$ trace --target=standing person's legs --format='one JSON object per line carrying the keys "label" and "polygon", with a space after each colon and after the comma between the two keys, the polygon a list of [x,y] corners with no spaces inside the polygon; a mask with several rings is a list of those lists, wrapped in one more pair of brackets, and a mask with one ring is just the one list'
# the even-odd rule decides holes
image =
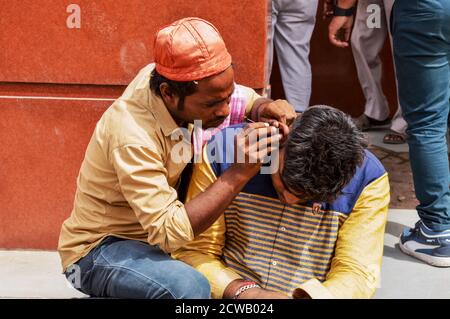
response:
{"label": "standing person's legs", "polygon": [[274,1],[268,0],[268,9],[267,18],[268,16],[267,23],[268,21],[267,30],[266,53],[267,57],[266,70],[266,84],[265,88],[269,98],[271,97],[270,79],[272,71],[273,64],[274,46],[274,30],[277,19],[278,12],[276,7]]}
{"label": "standing person's legs", "polygon": [[449,163],[445,138],[450,105],[450,0],[426,0],[420,1],[396,0],[393,11],[393,40],[401,106],[408,125],[410,156],[416,194],[420,203],[417,208],[421,220],[414,230],[405,231],[401,238],[400,246],[403,251],[434,265],[450,266],[450,180]]}
{"label": "standing person's legs", "polygon": [[[392,134],[387,134],[384,139],[394,143],[395,144],[400,143],[404,143],[406,138],[406,134],[407,124],[403,117],[397,90],[397,110],[392,119],[391,128]],[[388,26],[388,31],[390,42],[392,48],[392,37],[390,31],[391,28],[390,23],[393,5],[395,0],[383,0],[385,9],[386,19]],[[395,75],[396,81],[396,87],[398,87],[397,77]],[[394,74],[395,72],[395,66],[394,68]],[[393,51],[392,54],[393,57]]]}
{"label": "standing person's legs", "polygon": [[[364,115],[372,119],[379,121],[385,120],[389,115],[389,107],[388,102],[382,90],[381,80],[382,72],[382,63],[379,56],[385,42],[387,31],[387,22],[384,13],[384,6],[382,0],[373,1],[365,0],[360,0],[358,3],[357,13],[351,39],[351,44],[358,76],[366,101]],[[367,23],[372,13],[367,11],[369,5],[374,4],[380,6],[381,12],[381,23],[380,28],[372,27]]]}
{"label": "standing person's legs", "polygon": [[182,262],[173,259],[157,247],[135,240],[126,240],[113,237],[109,237],[87,255],[66,271],[66,276],[76,288],[88,295],[98,297],[130,298],[147,299],[199,299],[210,298],[210,288],[207,279],[193,268]]}
{"label": "standing person's legs", "polygon": [[406,142],[407,136],[406,132],[407,128],[407,124],[404,118],[403,117],[401,108],[400,104],[397,105],[399,105],[396,112],[393,117],[390,130],[391,132],[386,134],[383,139],[383,142],[387,144],[403,144]]}
{"label": "standing person's legs", "polygon": [[311,93],[311,84],[312,80],[311,67],[309,60],[310,44],[312,33],[314,29],[318,4],[318,0],[274,0],[273,3],[277,14],[277,18],[274,31],[274,43],[277,53],[283,85],[287,100],[292,104],[297,111],[304,111],[309,105]]}
{"label": "standing person's legs", "polygon": [[407,124],[404,118],[403,117],[401,107],[399,106],[392,120],[391,130],[397,133],[401,134],[405,134],[407,129]]}

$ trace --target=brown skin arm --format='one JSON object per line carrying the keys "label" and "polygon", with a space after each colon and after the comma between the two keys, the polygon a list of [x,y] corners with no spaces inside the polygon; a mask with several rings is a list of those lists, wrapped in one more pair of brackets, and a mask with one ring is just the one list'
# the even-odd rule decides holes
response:
{"label": "brown skin arm", "polygon": [[[334,45],[341,48],[345,48],[349,46],[349,42],[353,25],[354,17],[352,16],[347,17],[343,16],[334,16],[331,21],[328,30],[329,41]],[[343,9],[348,9],[356,5],[357,0],[338,0],[338,6]],[[339,39],[339,33],[343,31],[343,39]]]}
{"label": "brown skin arm", "polygon": [[297,115],[293,107],[285,100],[273,100],[264,98],[260,98],[255,101],[253,105],[251,115],[251,119],[256,122],[268,122],[272,120],[275,120],[287,125],[289,125],[293,122]]}
{"label": "brown skin arm", "polygon": [[[239,295],[238,299],[291,299],[286,294],[282,293],[261,288],[250,288]],[[230,283],[225,290],[223,296],[224,299],[233,299],[237,291],[242,285],[245,280],[237,279]]]}
{"label": "brown skin arm", "polygon": [[185,206],[195,236],[201,233],[211,226],[215,221],[225,210],[240,191],[251,178],[257,173],[260,168],[260,165],[254,167],[250,167],[246,170],[233,166],[226,171],[212,184],[203,192],[188,202]]}
{"label": "brown skin arm", "polygon": [[[201,233],[211,226],[224,211],[249,180],[260,170],[262,161],[267,154],[273,151],[283,136],[277,133],[276,128],[264,123],[253,123],[246,126],[242,132],[236,136],[235,144],[236,154],[240,152],[245,155],[245,159],[244,163],[235,163],[211,185],[203,192],[188,202],[185,206],[189,220],[195,236]],[[251,145],[248,137],[253,134],[257,134],[257,139]]]}

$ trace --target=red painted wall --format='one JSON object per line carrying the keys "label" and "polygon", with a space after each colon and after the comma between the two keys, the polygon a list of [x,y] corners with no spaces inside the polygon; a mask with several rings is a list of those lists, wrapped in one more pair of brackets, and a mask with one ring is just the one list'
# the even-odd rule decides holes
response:
{"label": "red painted wall", "polygon": [[[125,0],[105,1],[83,0],[72,1],[60,0],[22,0],[20,1],[0,1],[0,39],[1,43],[0,58],[0,81],[11,82],[63,83],[125,85],[131,80],[139,69],[152,61],[153,41],[156,30],[160,27],[187,16],[198,16],[212,22],[218,29],[226,42],[236,67],[237,79],[240,83],[256,88],[264,86],[265,27],[267,0],[164,0],[153,1],[145,0]],[[66,22],[70,14],[65,11],[72,2],[80,6],[81,29],[68,29]]]}

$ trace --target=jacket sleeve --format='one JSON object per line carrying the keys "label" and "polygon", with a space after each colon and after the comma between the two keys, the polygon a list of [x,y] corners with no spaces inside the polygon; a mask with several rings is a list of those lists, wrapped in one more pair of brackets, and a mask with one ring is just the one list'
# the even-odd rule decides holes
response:
{"label": "jacket sleeve", "polygon": [[148,242],[153,245],[157,245],[166,252],[171,252],[194,238],[193,231],[184,206],[177,198],[177,191],[168,184],[167,178],[168,174],[159,152],[150,146],[128,145],[114,149],[111,153],[111,159],[119,180],[119,186],[125,198],[135,213],[142,226],[148,233]]}
{"label": "jacket sleeve", "polygon": [[250,88],[240,85],[239,88],[240,94],[239,94],[243,100],[245,104],[245,115],[250,117],[251,111],[255,101],[262,97],[254,90]]}
{"label": "jacket sleeve", "polygon": [[[216,299],[222,298],[224,290],[234,280],[242,277],[236,273],[225,265],[222,260],[222,252],[225,242],[225,236],[226,226],[223,214],[212,226],[193,240],[172,254],[172,256],[189,264],[202,273],[208,280],[211,286],[212,297]],[[203,192],[217,179],[208,161],[206,154],[206,146],[203,152],[203,159],[200,163],[195,165],[188,191],[187,198],[188,201],[200,193]]]}
{"label": "jacket sleeve", "polygon": [[312,298],[371,298],[379,284],[384,241],[384,234],[390,197],[389,183],[387,173],[366,186],[361,194],[352,212],[339,231],[335,251],[330,270],[327,275],[326,280],[322,283],[315,279],[310,280],[299,287],[300,293],[304,292]]}

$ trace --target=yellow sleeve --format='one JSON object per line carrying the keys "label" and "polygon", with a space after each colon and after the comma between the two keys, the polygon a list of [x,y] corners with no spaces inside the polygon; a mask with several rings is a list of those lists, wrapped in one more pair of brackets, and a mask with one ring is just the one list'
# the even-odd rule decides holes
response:
{"label": "yellow sleeve", "polygon": [[255,101],[262,97],[260,95],[256,93],[256,91],[250,88],[245,86],[239,85],[240,94],[244,100],[245,102],[245,112],[246,116],[250,116],[251,112],[253,106]]}
{"label": "yellow sleeve", "polygon": [[170,252],[180,247],[195,237],[184,205],[178,200],[176,190],[169,185],[167,179],[167,171],[158,151],[150,146],[128,145],[114,149],[111,153],[111,159],[119,180],[119,186],[126,200],[136,215],[141,225],[148,233],[148,242],[153,245],[157,245],[166,252]]}
{"label": "yellow sleeve", "polygon": [[390,199],[390,189],[387,173],[370,184],[364,189],[348,219],[344,223],[339,231],[334,257],[332,261],[331,268],[324,282],[320,283],[316,278],[308,281],[299,288],[305,292],[312,298],[337,298],[341,299],[348,298],[371,298],[379,284],[384,241],[384,234],[387,217],[388,206]]}
{"label": "yellow sleeve", "polygon": [[[221,260],[222,252],[225,242],[225,236],[226,226],[223,214],[213,225],[204,232],[172,254],[173,257],[189,264],[195,268],[207,278],[211,286],[212,298],[218,299],[222,298],[224,290],[233,280],[242,278],[236,273],[225,265]],[[193,198],[203,191],[217,179],[207,159],[206,150],[206,146],[203,151],[203,158],[201,163],[195,164],[188,190],[187,201]]]}

